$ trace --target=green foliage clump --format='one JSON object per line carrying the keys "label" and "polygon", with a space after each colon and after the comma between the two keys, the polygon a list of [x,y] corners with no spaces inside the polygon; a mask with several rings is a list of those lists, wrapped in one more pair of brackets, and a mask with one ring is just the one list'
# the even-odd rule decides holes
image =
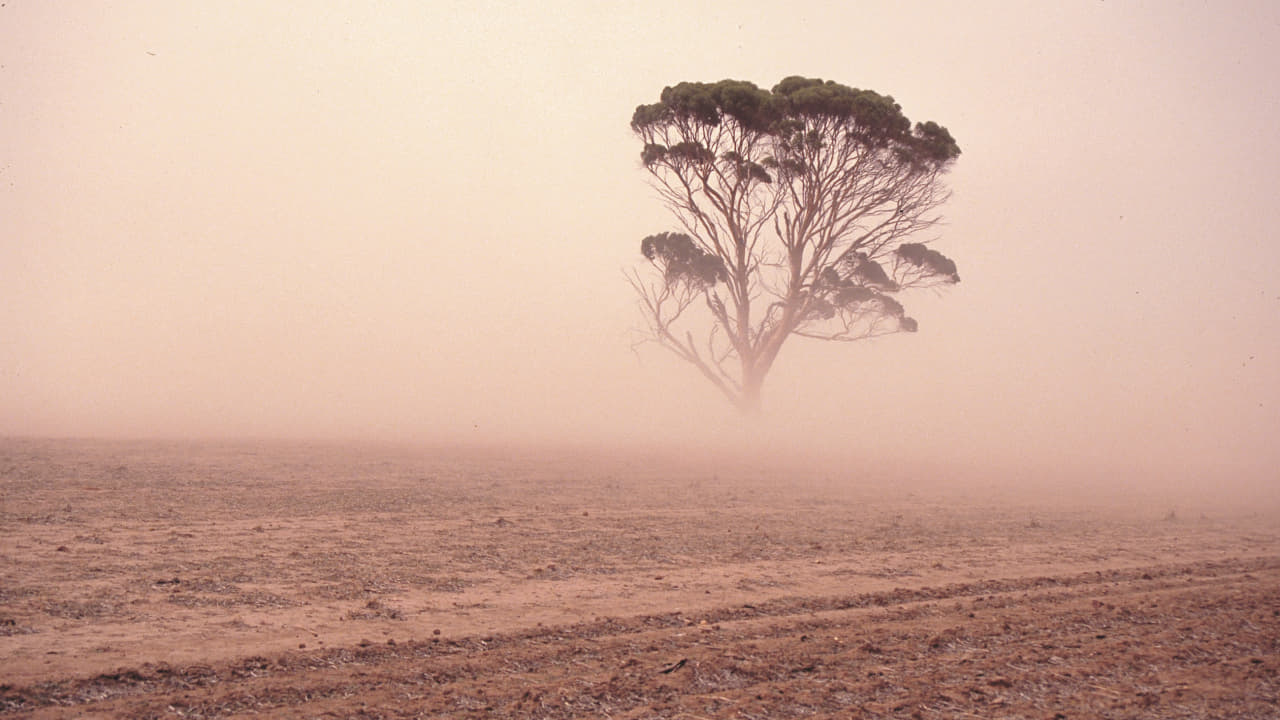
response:
{"label": "green foliage clump", "polygon": [[684,282],[701,287],[710,286],[727,280],[727,272],[721,259],[700,249],[689,235],[675,233],[661,233],[644,238],[641,245],[641,251],[645,258],[664,267],[664,276],[668,282]]}

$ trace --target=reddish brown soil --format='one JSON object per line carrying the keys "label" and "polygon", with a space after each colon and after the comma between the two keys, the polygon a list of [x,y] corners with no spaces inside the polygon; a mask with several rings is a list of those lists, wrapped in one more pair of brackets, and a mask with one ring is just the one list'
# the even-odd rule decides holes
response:
{"label": "reddish brown soil", "polygon": [[851,717],[1280,718],[1280,517],[1270,505],[1242,508],[1151,493],[1086,499],[930,483],[873,487],[836,474],[773,467],[688,469],[650,459],[391,450],[329,446],[0,440],[0,714],[39,717],[317,717],[750,718]]}

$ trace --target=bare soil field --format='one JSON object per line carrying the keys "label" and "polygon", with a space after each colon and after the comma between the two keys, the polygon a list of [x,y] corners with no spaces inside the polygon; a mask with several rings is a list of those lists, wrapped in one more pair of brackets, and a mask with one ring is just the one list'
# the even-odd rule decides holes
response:
{"label": "bare soil field", "polygon": [[1274,504],[1141,493],[1020,492],[1015,485],[951,487],[944,480],[883,483],[845,474],[754,464],[685,464],[631,455],[404,449],[306,444],[0,440],[0,715],[28,717],[551,718],[1280,718],[1280,514]]}

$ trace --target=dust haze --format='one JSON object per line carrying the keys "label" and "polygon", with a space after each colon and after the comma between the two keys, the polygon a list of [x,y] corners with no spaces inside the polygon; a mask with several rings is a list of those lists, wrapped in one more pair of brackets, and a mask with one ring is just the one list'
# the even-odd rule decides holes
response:
{"label": "dust haze", "polygon": [[[0,436],[321,440],[415,446],[626,449],[712,465],[744,454],[844,482],[1130,490],[1139,498],[1163,492],[1275,501],[1280,461],[1280,323],[1278,171],[1280,9],[1273,3],[924,4],[760,5],[730,15],[718,5],[437,3],[171,3],[55,4],[9,0],[0,13]],[[766,86],[795,73],[891,93],[909,117],[945,124],[962,147],[936,246],[958,261],[963,284],[906,300],[921,331],[846,345],[790,341],[765,387],[763,416],[743,420],[691,369],[653,344],[634,345],[640,318],[622,272],[638,264],[640,238],[675,226],[642,175],[628,117],[670,83],[738,78]]]}

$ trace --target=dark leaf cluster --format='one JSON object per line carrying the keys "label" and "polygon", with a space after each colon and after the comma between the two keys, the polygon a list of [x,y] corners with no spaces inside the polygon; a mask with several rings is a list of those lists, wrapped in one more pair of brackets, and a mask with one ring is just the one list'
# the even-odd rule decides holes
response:
{"label": "dark leaf cluster", "polygon": [[773,92],[784,109],[782,114],[792,118],[821,117],[847,121],[859,138],[873,145],[881,145],[907,136],[911,125],[892,97],[881,95],[873,91],[856,89],[833,82],[794,76],[785,79],[773,88]]}
{"label": "dark leaf cluster", "polygon": [[722,160],[732,166],[739,178],[766,183],[772,183],[772,177],[765,168],[765,164],[776,165],[770,157],[765,163],[757,163],[743,157],[737,152],[729,151],[722,154]]}
{"label": "dark leaf cluster", "polygon": [[663,267],[665,280],[669,283],[685,282],[698,287],[708,287],[728,279],[727,271],[722,260],[698,247],[690,236],[679,233],[664,233],[647,236],[641,243],[641,251],[645,258]]}
{"label": "dark leaf cluster", "polygon": [[939,276],[955,284],[960,280],[955,262],[941,253],[920,243],[904,243],[896,251],[897,256],[907,263],[918,267],[932,275]]}
{"label": "dark leaf cluster", "polygon": [[932,121],[917,123],[913,138],[914,148],[917,156],[927,161],[940,164],[953,160],[960,155],[960,150],[958,145],[947,129]]}
{"label": "dark leaf cluster", "polygon": [[659,162],[666,162],[679,165],[704,165],[713,161],[715,157],[713,152],[700,143],[692,141],[685,141],[668,147],[660,144],[647,144],[642,152],[642,160],[647,167]]}
{"label": "dark leaf cluster", "polygon": [[915,320],[905,315],[905,308],[894,298],[887,294],[899,289],[878,264],[862,256],[841,267],[848,269],[849,274],[844,276],[834,267],[827,268],[819,278],[812,291],[807,305],[809,318],[825,320],[833,318],[841,311],[856,314],[872,313],[884,317],[891,317],[898,321],[900,329],[910,332],[916,331],[917,324]]}
{"label": "dark leaf cluster", "polygon": [[[825,142],[824,134],[812,128],[815,121],[836,121],[851,138],[870,147],[887,148],[902,162],[929,167],[940,167],[960,156],[960,148],[946,129],[933,121],[912,125],[893,97],[824,80],[791,76],[766,91],[747,81],[725,80],[714,83],[684,82],[664,89],[658,103],[637,106],[630,125],[636,133],[668,126],[697,126],[716,127],[731,118],[741,129],[776,138],[783,148],[795,152]],[[664,158],[692,160],[689,151],[649,144],[641,153],[647,167]],[[797,162],[780,158],[776,162]]]}
{"label": "dark leaf cluster", "polygon": [[638,106],[633,116],[631,126],[637,133],[646,127],[674,122],[689,122],[709,126],[717,126],[726,118],[731,118],[746,130],[767,131],[777,118],[772,95],[747,81],[724,80],[714,83],[683,82],[663,90],[659,103]]}
{"label": "dark leaf cluster", "polygon": [[855,282],[877,290],[892,292],[899,290],[898,284],[890,278],[882,266],[877,262],[869,258],[867,254],[859,252],[851,256],[839,264],[846,276]]}

